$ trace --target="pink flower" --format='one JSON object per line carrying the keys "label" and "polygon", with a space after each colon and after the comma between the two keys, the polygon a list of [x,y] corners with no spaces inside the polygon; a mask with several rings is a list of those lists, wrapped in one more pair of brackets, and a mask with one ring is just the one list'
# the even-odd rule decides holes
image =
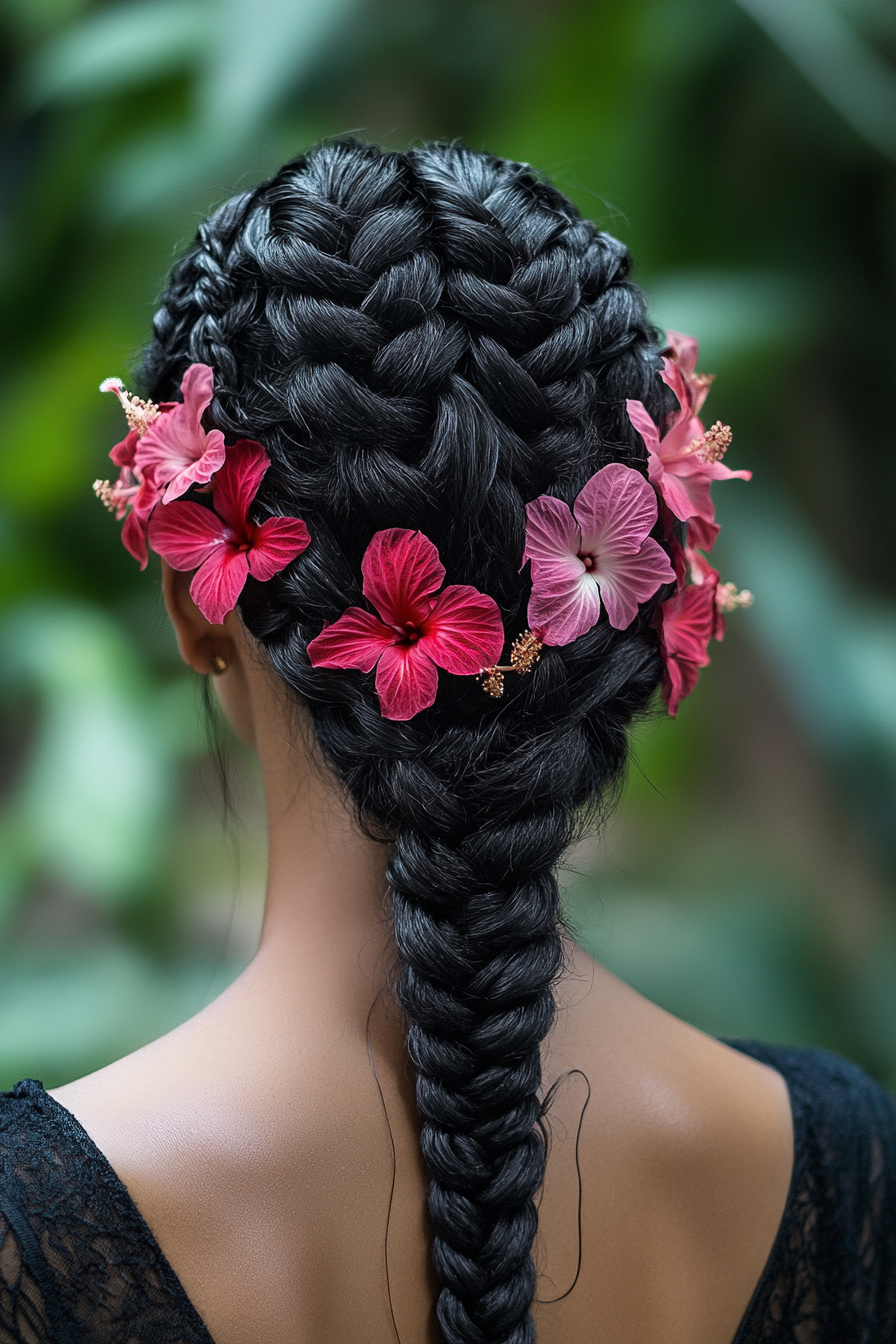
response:
{"label": "pink flower", "polygon": [[662,378],[673,391],[679,403],[679,409],[672,415],[668,430],[661,440],[658,427],[640,401],[628,400],[626,404],[630,420],[641,435],[648,450],[648,475],[674,516],[689,524],[689,539],[694,546],[710,551],[718,534],[710,488],[712,480],[740,478],[751,480],[751,471],[731,471],[720,461],[731,441],[731,430],[717,421],[707,432],[695,413],[704,401],[708,385],[703,377],[694,373],[696,361],[696,342],[672,332],[680,344],[675,354],[680,363],[664,357]]}
{"label": "pink flower", "polygon": [[680,701],[692,692],[698,681],[700,669],[709,663],[708,644],[718,628],[719,616],[715,597],[719,574],[711,570],[712,578],[708,576],[700,584],[688,584],[662,604],[659,613],[659,634],[664,661],[663,696],[671,716],[675,717]]}
{"label": "pink flower", "polygon": [[719,598],[720,575],[710,564],[706,557],[694,548],[687,547],[685,553],[691,585],[705,587],[711,592],[715,610],[711,638],[720,643],[724,637],[725,625],[723,610]]}
{"label": "pink flower", "polygon": [[120,469],[119,477],[113,485],[104,480],[94,482],[94,490],[100,499],[114,514],[118,520],[125,518],[122,534],[122,541],[128,551],[139,561],[141,569],[145,569],[148,560],[147,539],[147,528],[150,515],[158,500],[160,493],[150,472],[145,475],[135,466],[134,459],[136,445],[140,437],[137,431],[131,430],[125,439],[111,450],[110,457]]}
{"label": "pink flower", "polygon": [[255,525],[246,516],[271,461],[260,444],[242,439],[228,449],[226,461],[213,482],[213,510],[191,501],[178,500],[170,504],[160,504],[151,515],[148,532],[150,545],[175,569],[185,571],[196,569],[189,592],[208,621],[218,624],[235,607],[248,575],[264,582],[283,569],[307,548],[310,538],[305,522],[293,517],[273,517]]}
{"label": "pink flower", "polygon": [[531,560],[533,587],[528,609],[528,624],[546,644],[566,645],[597,624],[604,602],[611,625],[622,630],[634,620],[639,604],[653,596],[661,584],[675,581],[675,574],[662,547],[648,535],[658,518],[655,491],[635,469],[614,462],[593,475],[576,499],[572,512],[564,502],[546,494],[527,505],[527,529],[524,560]]}
{"label": "pink flower", "polygon": [[201,425],[201,417],[213,397],[213,370],[205,364],[193,364],[186,370],[181,385],[183,401],[172,403],[151,421],[136,443],[135,460],[137,468],[145,474],[150,473],[164,491],[161,499],[167,504],[185,493],[191,485],[207,483],[222,466],[225,456],[224,436],[220,430],[205,431]]}
{"label": "pink flower", "polygon": [[733,583],[721,584],[719,574],[702,554],[690,547],[683,550],[675,544],[675,569],[679,576],[679,590],[660,607],[656,620],[664,660],[663,695],[671,716],[675,716],[678,705],[696,686],[700,669],[709,663],[708,646],[711,639],[722,641],[725,631],[724,613],[752,606],[753,595],[745,590],[739,592]]}
{"label": "pink flower", "polygon": [[[669,368],[664,368],[663,378],[676,394],[682,406],[687,399],[692,415],[698,416],[715,375],[697,374],[696,369],[698,354],[698,344],[697,339],[669,329],[667,335],[669,346],[667,351]],[[682,387],[684,391],[684,397],[680,391]]]}
{"label": "pink flower", "polygon": [[438,684],[438,666],[456,675],[475,675],[499,660],[504,641],[502,621],[495,600],[470,586],[453,584],[434,596],[446,577],[434,543],[417,531],[389,529],[375,533],[362,560],[363,592],[379,615],[353,606],[307,645],[311,665],[332,668],[357,668],[367,673],[376,667],[376,687],[384,718],[406,720],[435,703]]}

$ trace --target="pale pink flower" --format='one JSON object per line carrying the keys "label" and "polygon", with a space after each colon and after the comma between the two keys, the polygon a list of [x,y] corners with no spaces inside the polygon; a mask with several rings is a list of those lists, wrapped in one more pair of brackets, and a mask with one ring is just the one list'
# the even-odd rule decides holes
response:
{"label": "pale pink flower", "polygon": [[167,504],[185,493],[193,484],[206,484],[225,461],[224,435],[218,428],[207,432],[202,428],[201,417],[213,398],[213,369],[205,364],[193,364],[186,370],[181,384],[182,402],[172,403],[152,420],[136,444],[135,465],[144,475],[150,473],[163,491],[162,500]]}
{"label": "pale pink flower", "polygon": [[661,493],[663,500],[677,519],[688,522],[690,543],[705,550],[711,549],[718,534],[710,488],[712,481],[737,478],[750,480],[751,471],[732,471],[721,461],[731,441],[731,430],[718,421],[706,432],[696,413],[705,398],[709,386],[705,376],[695,374],[696,340],[671,333],[679,344],[673,347],[676,359],[664,358],[661,376],[675,394],[680,406],[672,415],[666,433],[660,438],[659,428],[640,401],[628,400],[626,404],[630,421],[641,435],[647,448],[649,479]]}
{"label": "pale pink flower", "polygon": [[[697,373],[698,345],[697,339],[669,329],[667,333],[668,349],[664,352],[668,357],[669,367],[664,369],[662,376],[675,393],[682,406],[686,398],[693,416],[699,414],[715,376]],[[681,395],[680,387],[684,389],[685,396]]]}
{"label": "pale pink flower", "polygon": [[556,646],[569,643],[597,624],[603,604],[612,626],[624,630],[635,618],[640,603],[650,599],[662,584],[675,581],[675,575],[664,549],[648,535],[658,519],[656,493],[640,473],[620,463],[612,463],[593,475],[576,499],[572,510],[561,500],[544,494],[527,506],[527,529],[524,561],[531,561],[533,587],[528,609],[528,625],[542,642]]}

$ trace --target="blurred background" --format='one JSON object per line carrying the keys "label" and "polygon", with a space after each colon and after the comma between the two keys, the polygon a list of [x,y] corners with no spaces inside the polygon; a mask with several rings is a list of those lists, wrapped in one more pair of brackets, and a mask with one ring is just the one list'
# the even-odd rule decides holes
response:
{"label": "blurred background", "polygon": [[264,881],[263,824],[253,762],[223,738],[233,800],[227,827],[198,688],[180,664],[160,606],[156,571],[142,577],[90,490],[123,426],[119,406],[96,385],[134,367],[168,266],[209,208],[321,137],[353,132],[398,148],[415,139],[454,137],[543,168],[588,216],[630,244],[657,323],[699,336],[703,369],[718,375],[707,410],[736,428],[730,465],[753,467],[755,481],[718,487],[721,576],[755,592],[755,607],[735,614],[694,697],[638,731],[629,783],[600,843],[579,848],[564,873],[571,918],[590,951],[656,1001],[711,1032],[832,1046],[896,1087],[896,447],[892,409],[896,348],[896,10],[888,0],[129,0],[0,0],[3,69],[0,222],[0,299],[6,344],[0,386],[0,1087],[28,1074],[54,1086],[126,1052],[191,1015],[227,984],[253,953]]}

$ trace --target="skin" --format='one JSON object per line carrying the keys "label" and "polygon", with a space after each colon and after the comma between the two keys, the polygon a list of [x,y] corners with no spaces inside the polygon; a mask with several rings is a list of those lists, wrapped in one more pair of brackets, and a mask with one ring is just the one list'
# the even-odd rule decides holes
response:
{"label": "skin", "polygon": [[[185,661],[204,674],[219,655],[228,665],[214,684],[234,728],[261,756],[268,810],[270,855],[266,911],[259,951],[247,969],[217,1000],[181,1027],[137,1052],[53,1093],[81,1122],[126,1185],[217,1344],[396,1344],[436,1344],[425,1212],[426,1178],[417,1146],[418,1120],[400,1020],[386,989],[393,960],[384,875],[387,850],[359,833],[337,785],[317,757],[305,713],[270,670],[235,612],[221,625],[209,625],[189,597],[189,577],[163,566],[166,601]],[[570,944],[568,974],[560,986],[558,1021],[543,1050],[546,1086],[560,1080],[550,1113],[551,1146],[535,1251],[539,1299],[557,1299],[573,1285],[578,1257],[576,1131],[581,1121],[582,1267],[576,1286],[562,1301],[534,1307],[540,1344],[704,1344],[730,1344],[768,1257],[785,1205],[792,1167],[792,1124],[786,1088],[781,1076],[669,1016]]]}

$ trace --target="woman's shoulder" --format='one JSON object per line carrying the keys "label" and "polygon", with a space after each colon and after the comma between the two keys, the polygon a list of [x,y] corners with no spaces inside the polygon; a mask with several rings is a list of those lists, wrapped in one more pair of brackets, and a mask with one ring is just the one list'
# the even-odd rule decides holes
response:
{"label": "woman's shoulder", "polygon": [[[663,1012],[583,956],[576,959],[558,1021],[561,1043],[554,1071],[576,1066],[592,1078],[591,1100],[581,1130],[585,1220],[588,1224],[588,1190],[609,1190],[619,1174],[613,1206],[624,1208],[630,1243],[645,1246],[642,1282],[656,1264],[664,1280],[688,1285],[678,1324],[679,1336],[691,1340],[735,1338],[738,1344],[797,1340],[804,1321],[813,1338],[887,1344],[896,1337],[896,1101],[858,1066],[822,1049],[712,1039]],[[665,1293],[664,1313],[676,1312],[675,1292]],[[599,1253],[611,1261],[614,1249],[607,1243]],[[595,1257],[593,1275],[604,1272]]]}
{"label": "woman's shoulder", "polygon": [[835,1146],[827,1149],[828,1157],[840,1150],[839,1138],[856,1133],[878,1132],[884,1145],[896,1143],[896,1099],[857,1064],[830,1050],[811,1046],[792,1046],[749,1040],[727,1039],[725,1043],[739,1052],[769,1066],[781,1074],[787,1084],[797,1130],[825,1131]]}
{"label": "woman's shoulder", "polygon": [[734,1048],[778,1070],[787,1083],[794,1121],[794,1169],[788,1201],[772,1254],[736,1344],[756,1344],[767,1339],[763,1323],[775,1319],[806,1338],[866,1341],[870,1344],[887,1344],[896,1337],[896,1100],[857,1065],[829,1051],[810,1047],[788,1047],[749,1041],[733,1041]]}
{"label": "woman's shoulder", "polygon": [[191,1308],[130,1197],[111,1167],[73,1116],[33,1080],[25,1080],[0,1095],[0,1339],[6,1344],[27,1340],[35,1344],[66,1344],[101,1336],[109,1344],[138,1336],[149,1344],[164,1344],[174,1323],[180,1340],[207,1344],[207,1333]]}
{"label": "woman's shoulder", "polygon": [[[567,1106],[547,1113],[553,1140],[543,1210],[551,1199],[551,1162],[566,1169],[565,1213],[555,1195],[555,1238],[560,1243],[563,1226],[569,1224],[576,1168],[582,1179],[582,1270],[576,1292],[569,1299],[569,1320],[557,1322],[557,1338],[577,1338],[572,1302],[578,1297],[579,1309],[608,1324],[607,1339],[730,1341],[736,1333],[774,1243],[787,1198],[793,1162],[793,1135],[787,1087],[774,1067],[716,1041],[652,1004],[574,948],[547,1059],[549,1082],[575,1074],[573,1082],[560,1081],[556,1096],[585,1097],[579,1073],[588,1079],[591,1094],[580,1117]],[[579,1137],[575,1162],[566,1134]],[[551,1227],[543,1238],[550,1252]]]}

